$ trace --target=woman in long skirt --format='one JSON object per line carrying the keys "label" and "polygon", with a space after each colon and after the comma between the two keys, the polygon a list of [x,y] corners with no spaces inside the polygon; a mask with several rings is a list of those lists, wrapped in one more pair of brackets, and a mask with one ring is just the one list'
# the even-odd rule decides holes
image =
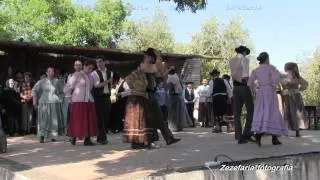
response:
{"label": "woman in long skirt", "polygon": [[180,80],[175,71],[176,70],[171,70],[168,75],[167,84],[168,82],[169,88],[169,94],[170,94],[169,98],[169,102],[168,121],[169,129],[172,131],[182,131],[183,129],[183,122],[185,122],[185,113],[183,107],[183,105],[181,100],[182,88],[180,82]]}
{"label": "woman in long skirt", "polygon": [[290,129],[294,131],[296,131],[296,137],[300,137],[300,129],[307,129],[308,127],[308,123],[305,118],[304,115],[304,106],[303,99],[300,92],[306,90],[308,86],[308,82],[303,78],[300,76],[297,63],[290,62],[285,65],[285,70],[286,74],[283,74],[281,78],[281,84],[283,89],[282,92],[284,107],[284,118],[288,123]]}
{"label": "woman in long skirt", "polygon": [[152,139],[154,135],[154,125],[152,122],[153,118],[149,116],[150,112],[151,105],[149,102],[146,90],[148,82],[145,71],[147,67],[145,63],[141,63],[140,67],[136,71],[132,72],[129,76],[126,77],[126,81],[124,85],[126,87],[126,91],[123,94],[127,93],[127,99],[125,115],[125,120],[123,132],[123,142],[131,143],[132,149],[151,148]]}
{"label": "woman in long skirt", "polygon": [[14,88],[15,83],[13,79],[9,79],[7,84],[5,85],[7,86],[0,95],[0,105],[2,105],[4,110],[5,110],[3,124],[4,131],[11,136],[16,135],[19,131],[19,124],[21,116],[20,117],[21,104],[19,94]]}
{"label": "woman in long skirt", "polygon": [[50,67],[47,70],[47,77],[39,81],[35,85],[32,90],[33,102],[34,107],[37,108],[38,112],[37,118],[38,118],[37,126],[38,131],[37,134],[40,138],[40,143],[44,143],[45,138],[53,140],[51,141],[56,141],[57,137],[64,134],[64,126],[63,108],[62,101],[64,93],[63,92],[63,88],[60,83],[58,79],[54,78],[54,68]]}
{"label": "woman in long skirt", "polygon": [[210,88],[206,79],[203,79],[202,81],[202,85],[198,87],[196,91],[196,95],[198,99],[199,103],[199,114],[198,121],[201,122],[202,122],[202,127],[208,127],[211,120],[211,114],[212,108],[209,103],[210,101],[212,102],[211,96],[210,93]]}
{"label": "woman in long skirt", "polygon": [[21,127],[21,131],[23,134],[27,134],[31,132],[34,128],[35,124],[32,123],[34,123],[35,113],[32,101],[32,89],[33,85],[32,78],[31,80],[32,75],[29,71],[24,74],[24,78],[25,80],[20,87],[20,96],[22,104],[22,116],[21,121],[22,119]]}
{"label": "woman in long skirt", "polygon": [[282,143],[278,140],[278,136],[286,135],[288,134],[288,130],[285,123],[279,110],[279,106],[278,99],[276,92],[276,87],[279,83],[280,79],[280,74],[275,67],[269,64],[269,56],[266,52],[262,52],[257,59],[260,63],[259,67],[256,68],[252,73],[248,81],[248,87],[255,87],[255,83],[257,80],[258,87],[258,91],[256,97],[252,127],[252,131],[256,133],[256,141],[259,146],[261,146],[261,138],[263,134],[272,134],[272,145],[278,145]]}
{"label": "woman in long skirt", "polygon": [[93,80],[90,75],[95,65],[95,61],[86,61],[84,64],[84,69],[80,72],[76,72],[71,78],[70,82],[70,86],[67,86],[65,90],[66,97],[71,105],[71,109],[70,120],[68,131],[68,136],[72,137],[71,142],[72,146],[76,144],[76,138],[82,139],[85,138],[84,143],[85,146],[90,146],[95,144],[91,140],[91,136],[97,136],[97,124],[95,106],[91,91],[93,87]]}

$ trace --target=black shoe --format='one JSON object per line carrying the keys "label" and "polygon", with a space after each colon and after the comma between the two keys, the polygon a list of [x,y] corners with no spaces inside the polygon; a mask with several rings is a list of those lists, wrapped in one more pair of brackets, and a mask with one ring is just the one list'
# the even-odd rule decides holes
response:
{"label": "black shoe", "polygon": [[261,146],[261,139],[262,135],[260,134],[256,134],[255,136],[256,142],[258,146]]}
{"label": "black shoe", "polygon": [[214,129],[213,128],[212,133],[221,133],[223,131],[220,129]]}
{"label": "black shoe", "polygon": [[85,140],[84,142],[84,146],[95,146],[95,144],[90,140]]}
{"label": "black shoe", "polygon": [[132,143],[131,146],[132,149],[144,149],[149,147],[143,144],[136,143]]}
{"label": "black shoe", "polygon": [[272,144],[275,145],[281,145],[282,144],[278,139],[277,137],[273,136],[272,139]]}
{"label": "black shoe", "polygon": [[70,142],[72,145],[76,145],[76,138],[72,138],[71,137]]}
{"label": "black shoe", "polygon": [[95,144],[91,141],[87,141],[89,142],[84,142],[84,146],[95,146],[97,144]]}
{"label": "black shoe", "polygon": [[52,142],[56,142],[56,139],[51,139]]}
{"label": "black shoe", "polygon": [[248,143],[248,141],[244,139],[240,140],[238,140],[238,144],[244,144]]}
{"label": "black shoe", "polygon": [[41,136],[40,139],[40,143],[44,143],[44,136]]}
{"label": "black shoe", "polygon": [[110,131],[114,134],[121,132],[118,130],[112,130]]}
{"label": "black shoe", "polygon": [[179,142],[181,139],[174,138],[170,138],[167,142],[167,145],[169,145]]}
{"label": "black shoe", "polygon": [[296,132],[296,137],[301,137],[300,132],[298,129]]}

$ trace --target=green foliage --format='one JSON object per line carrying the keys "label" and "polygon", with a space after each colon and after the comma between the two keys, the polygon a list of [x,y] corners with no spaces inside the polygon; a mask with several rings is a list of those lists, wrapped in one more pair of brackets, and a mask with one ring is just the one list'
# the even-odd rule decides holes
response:
{"label": "green foliage", "polygon": [[303,97],[305,102],[305,105],[312,105],[319,106],[320,104],[320,97],[317,92],[319,92],[320,90],[320,75],[319,77],[320,71],[320,49],[319,49],[312,55],[314,56],[310,59],[306,59],[302,64],[302,69],[301,67],[302,72],[302,76],[308,81],[309,85],[308,89],[303,93]]}
{"label": "green foliage", "polygon": [[122,24],[129,13],[128,8],[119,0],[98,0],[94,8],[83,7],[77,6],[71,3],[71,0],[5,0],[1,3],[3,8],[10,18],[10,24],[5,25],[7,30],[15,36],[23,36],[26,42],[33,42],[59,44],[64,44],[78,46],[95,46],[104,47],[109,46],[111,41],[116,40],[121,36]]}
{"label": "green foliage", "polygon": [[205,8],[207,3],[207,0],[158,0],[161,1],[172,1],[177,4],[176,9],[177,11],[181,11],[182,12],[188,9],[192,11],[191,12],[195,13],[197,10],[201,10]]}
{"label": "green foliage", "polygon": [[202,27],[201,31],[193,36],[191,46],[191,50],[192,54],[196,54],[214,57],[222,57],[222,60],[210,59],[203,59],[202,61],[201,74],[203,78],[208,78],[210,73],[213,68],[216,68],[220,70],[221,74],[225,73],[229,73],[228,61],[231,57],[235,55],[234,49],[241,44],[245,45],[251,49],[251,52],[253,52],[254,48],[250,39],[249,32],[242,27],[242,20],[239,18],[234,18],[226,25],[219,23],[216,18],[212,18],[206,23]]}
{"label": "green foliage", "polygon": [[151,19],[144,19],[138,22],[126,22],[124,29],[125,34],[119,44],[119,48],[127,49],[133,51],[139,51],[147,49],[148,47],[152,47],[160,50],[163,52],[174,52],[174,36],[169,27],[167,18],[161,10],[157,9],[154,15]]}
{"label": "green foliage", "polygon": [[[8,16],[5,12],[1,11],[0,14],[0,40],[5,39],[12,39],[12,33],[10,32],[9,25],[8,25],[10,21],[10,16]],[[0,6],[1,8],[1,4]]]}

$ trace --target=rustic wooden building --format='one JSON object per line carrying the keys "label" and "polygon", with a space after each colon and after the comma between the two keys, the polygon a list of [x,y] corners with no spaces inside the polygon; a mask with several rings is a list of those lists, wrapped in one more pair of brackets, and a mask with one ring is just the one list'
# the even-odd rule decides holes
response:
{"label": "rustic wooden building", "polygon": [[[65,46],[43,45],[32,44],[28,43],[16,42],[0,41],[0,67],[2,79],[7,76],[8,69],[9,65],[15,72],[20,71],[25,72],[27,71],[32,72],[37,79],[41,72],[45,72],[45,70],[50,64],[61,71],[73,72],[73,64],[74,60],[78,59],[93,58],[99,55],[102,55],[110,61],[112,69],[124,75],[130,72],[137,67],[137,61],[143,58],[143,52],[138,52],[134,53],[118,49],[96,48],[89,48]],[[200,81],[200,66],[201,62],[200,59],[205,57],[197,55],[192,55],[170,54],[164,53],[163,58],[169,66],[173,65],[176,66],[183,79],[184,82],[191,81],[198,85]]]}

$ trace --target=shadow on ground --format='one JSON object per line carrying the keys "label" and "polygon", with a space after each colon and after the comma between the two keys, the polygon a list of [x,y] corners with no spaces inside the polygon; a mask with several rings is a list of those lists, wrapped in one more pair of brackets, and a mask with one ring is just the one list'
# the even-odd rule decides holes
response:
{"label": "shadow on ground", "polygon": [[273,146],[271,143],[271,137],[265,137],[262,142],[263,146],[259,148],[256,144],[250,144],[238,145],[234,139],[233,134],[215,134],[211,133],[211,129],[203,128],[193,128],[174,134],[178,137],[182,138],[182,142],[170,146],[166,146],[163,140],[160,140],[161,149],[145,150],[130,150],[130,144],[122,143],[120,134],[113,134],[108,136],[110,143],[104,146],[100,145],[89,147],[83,146],[81,141],[76,146],[72,146],[66,138],[54,143],[50,142],[42,144],[39,144],[35,136],[16,137],[8,139],[8,153],[1,155],[0,162],[1,166],[7,167],[16,172],[34,169],[39,169],[48,173],[55,174],[62,171],[61,177],[66,179],[79,175],[81,180],[81,173],[87,174],[87,177],[107,178],[110,177],[127,177],[142,176],[159,171],[196,166],[202,166],[205,162],[213,160],[215,155],[220,154],[227,154],[235,160],[240,160],[271,156],[314,151],[319,150],[320,140],[320,131],[305,131],[303,138],[285,137],[280,139],[284,144],[280,146]]}

